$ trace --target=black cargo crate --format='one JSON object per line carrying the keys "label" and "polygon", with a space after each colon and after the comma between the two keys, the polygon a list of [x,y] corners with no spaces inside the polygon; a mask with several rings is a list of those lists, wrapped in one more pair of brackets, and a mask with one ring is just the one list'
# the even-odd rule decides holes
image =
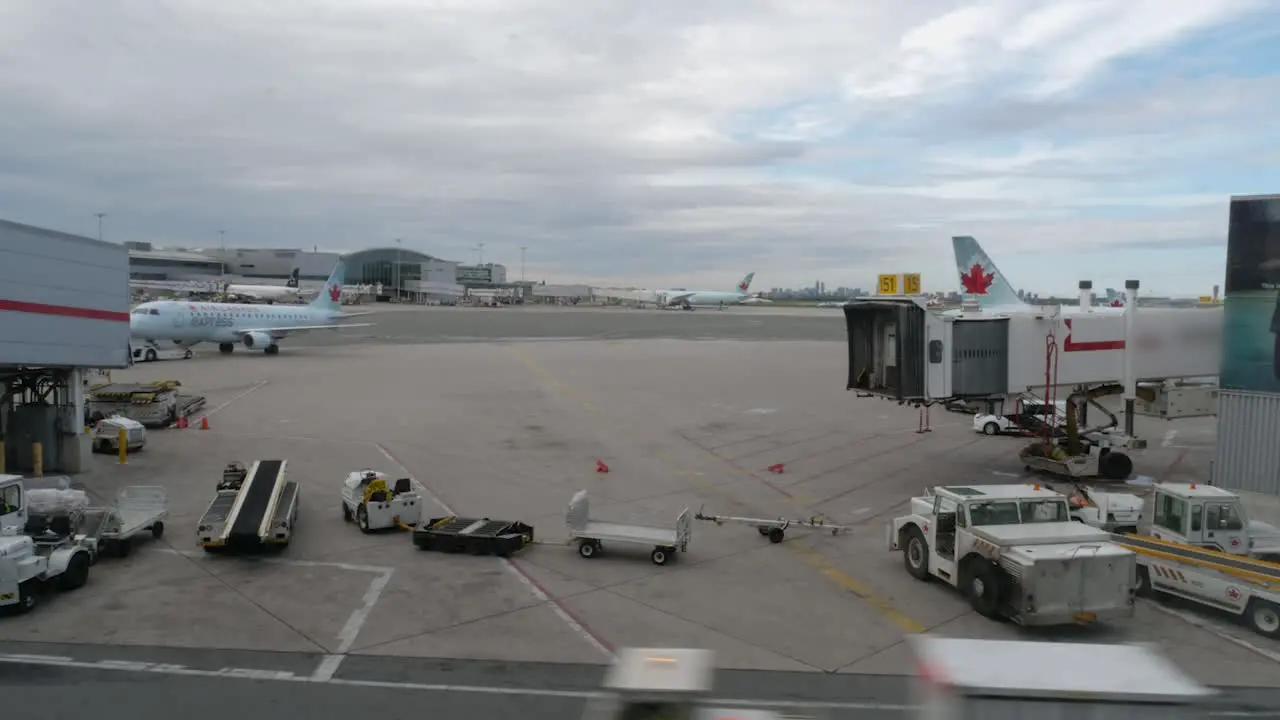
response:
{"label": "black cargo crate", "polygon": [[506,558],[534,541],[534,528],[522,522],[481,518],[468,518],[452,516],[430,519],[413,530],[413,542],[419,549],[480,555],[491,554]]}

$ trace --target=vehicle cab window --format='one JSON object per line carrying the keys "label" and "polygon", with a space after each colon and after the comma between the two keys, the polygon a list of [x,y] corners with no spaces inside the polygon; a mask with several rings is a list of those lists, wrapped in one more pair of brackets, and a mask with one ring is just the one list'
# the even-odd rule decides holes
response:
{"label": "vehicle cab window", "polygon": [[1158,526],[1177,533],[1184,533],[1187,516],[1187,504],[1184,500],[1168,495],[1162,495],[1155,509],[1154,524]]}
{"label": "vehicle cab window", "polygon": [[1207,504],[1206,513],[1206,529],[1210,531],[1238,531],[1244,528],[1237,509],[1233,504]]}
{"label": "vehicle cab window", "polygon": [[1054,500],[1029,500],[1020,503],[1020,515],[1023,523],[1040,523],[1063,522],[1069,520],[1066,506],[1062,501]]}
{"label": "vehicle cab window", "polygon": [[1019,508],[1017,501],[994,501],[988,502],[973,503],[970,507],[971,520],[973,526],[1013,525],[1020,524]]}
{"label": "vehicle cab window", "polygon": [[160,315],[159,310],[155,308],[152,308],[148,310],[148,315],[158,316]]}
{"label": "vehicle cab window", "polygon": [[17,512],[21,505],[21,490],[19,486],[15,485],[10,485],[0,491],[0,515],[6,515],[12,513]]}

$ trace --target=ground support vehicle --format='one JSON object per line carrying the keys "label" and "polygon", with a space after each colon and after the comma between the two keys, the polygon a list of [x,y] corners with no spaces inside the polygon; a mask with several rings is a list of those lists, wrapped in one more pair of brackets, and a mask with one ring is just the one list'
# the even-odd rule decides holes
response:
{"label": "ground support vehicle", "polygon": [[1019,452],[1019,457],[1027,471],[1038,471],[1072,479],[1100,478],[1108,480],[1124,480],[1133,473],[1133,459],[1118,449],[1127,446],[1127,441],[1115,434],[1100,434],[1074,454],[1060,444],[1047,445],[1042,439],[1026,445]]}
{"label": "ground support vehicle", "polygon": [[975,611],[990,618],[1005,617],[1027,626],[1077,624],[1131,617],[1133,613],[1137,562],[1133,552],[1110,541],[1111,534],[1070,520],[1066,496],[1038,485],[937,486],[927,495],[911,499],[911,513],[893,520],[887,528],[889,549],[902,552],[907,571],[921,581],[937,578],[964,593]]}
{"label": "ground support vehicle", "polygon": [[1147,532],[1155,538],[1236,555],[1244,555],[1274,562],[1280,559],[1280,529],[1267,523],[1249,519],[1244,503],[1238,495],[1228,490],[1198,483],[1160,483],[1152,486],[1153,520]]}
{"label": "ground support vehicle", "polygon": [[826,531],[834,536],[851,531],[850,527],[829,523],[822,515],[799,520],[780,517],[775,519],[714,515],[705,515],[700,507],[693,519],[712,522],[718,525],[732,523],[748,525],[756,528],[759,534],[766,537],[773,543],[780,543],[785,539],[785,530],[796,527]]}
{"label": "ground support vehicle", "polygon": [[587,700],[583,720],[719,720],[729,718],[744,720],[782,720],[782,716],[770,711],[740,707],[718,708],[712,706],[711,697],[714,679],[714,652],[702,649],[650,648],[620,648],[604,679],[602,692]]}
{"label": "ground support vehicle", "polygon": [[248,551],[271,547],[282,550],[288,545],[296,528],[300,489],[297,482],[287,479],[287,460],[259,460],[247,469],[239,462],[232,462],[225,468],[214,499],[198,523],[196,540],[208,552],[231,551]]}
{"label": "ground support vehicle", "polygon": [[119,490],[114,505],[102,508],[92,507],[86,508],[79,532],[85,536],[85,543],[93,554],[94,561],[103,556],[125,557],[131,554],[136,539],[146,534],[159,541],[163,536],[169,508],[165,488],[157,486],[130,486]]}
{"label": "ground support vehicle", "polygon": [[204,407],[206,400],[203,396],[184,395],[179,392],[180,383],[176,381],[163,381],[151,383],[111,383],[90,388],[87,394],[86,410],[89,422],[95,423],[101,419],[115,415],[122,415],[149,427],[167,427],[176,423],[180,418],[189,417]]}
{"label": "ground support vehicle", "polygon": [[1092,487],[1076,485],[1066,489],[1072,519],[1090,526],[1111,532],[1136,533],[1141,522],[1144,504],[1143,498],[1132,494],[1112,492]]}
{"label": "ground support vehicle", "polygon": [[191,348],[177,347],[168,348],[155,345],[147,345],[142,347],[131,347],[131,358],[133,362],[154,362],[159,360],[190,359],[194,356]]}
{"label": "ground support vehicle", "polygon": [[665,528],[591,520],[588,495],[584,489],[573,495],[566,512],[566,522],[570,536],[570,542],[576,542],[580,556],[590,559],[597,556],[604,548],[605,542],[646,546],[651,548],[650,559],[655,565],[665,565],[676,560],[677,553],[687,551],[691,530],[691,521],[688,507],[679,513],[673,528]]}
{"label": "ground support vehicle", "polygon": [[348,522],[354,521],[362,532],[367,533],[389,528],[412,529],[421,521],[421,495],[413,490],[411,478],[401,478],[394,481],[393,486],[389,487],[387,475],[368,469],[348,473],[342,491],[342,518]]}
{"label": "ground support vehicle", "polygon": [[1017,398],[1013,412],[979,412],[974,415],[973,425],[974,431],[990,436],[1002,434],[1014,434],[1023,436],[1043,435],[1047,432],[1057,438],[1065,435],[1066,401],[1047,403],[1029,394],[1025,394]]}
{"label": "ground support vehicle", "polygon": [[94,452],[101,453],[119,453],[121,431],[125,433],[127,450],[130,454],[144,449],[147,439],[145,426],[138,422],[122,415],[114,415],[98,420],[93,426],[91,432],[91,447]]}
{"label": "ground support vehicle", "polygon": [[70,533],[67,525],[59,522],[63,533],[44,531],[34,535],[26,534],[28,515],[23,479],[14,475],[0,475],[0,608],[28,612],[36,607],[43,592],[49,589],[69,591],[80,588],[87,583],[92,562],[91,553]]}
{"label": "ground support vehicle", "polygon": [[[919,668],[915,685],[918,717],[942,720],[969,718],[1057,718],[1086,717],[1098,720],[1128,720],[1148,718],[1187,720],[1206,717],[1215,691],[1196,682],[1150,646],[948,638],[922,634],[907,636]],[[1049,668],[1063,668],[1062,672],[1045,672]]]}
{"label": "ground support vehicle", "polygon": [[453,553],[468,553],[476,555],[495,555],[501,557],[508,557],[534,541],[534,528],[521,522],[483,518],[467,518],[454,516],[430,519],[413,530],[412,541],[421,550],[434,550]]}

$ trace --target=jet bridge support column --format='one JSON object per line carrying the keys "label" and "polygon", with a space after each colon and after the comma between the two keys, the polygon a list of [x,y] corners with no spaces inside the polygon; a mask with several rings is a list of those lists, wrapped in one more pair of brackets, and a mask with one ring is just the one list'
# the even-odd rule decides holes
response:
{"label": "jet bridge support column", "polygon": [[1125,350],[1123,358],[1123,392],[1125,421],[1124,428],[1125,434],[1130,438],[1134,437],[1135,408],[1137,384],[1134,359],[1137,350],[1136,333],[1136,316],[1138,309],[1138,298],[1139,280],[1125,280],[1126,293],[1124,318],[1125,338]]}
{"label": "jet bridge support column", "polygon": [[1081,280],[1078,285],[1079,291],[1078,298],[1078,302],[1081,312],[1092,312],[1092,281],[1088,280]]}

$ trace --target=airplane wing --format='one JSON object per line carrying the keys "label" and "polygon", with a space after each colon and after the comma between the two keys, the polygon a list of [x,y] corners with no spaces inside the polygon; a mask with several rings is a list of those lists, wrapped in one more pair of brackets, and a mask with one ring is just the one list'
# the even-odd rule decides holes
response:
{"label": "airplane wing", "polygon": [[276,338],[284,337],[290,334],[321,330],[337,330],[349,328],[368,327],[374,325],[370,323],[359,323],[345,324],[312,325],[289,327],[279,327],[259,329],[243,329],[236,332],[242,336],[252,333],[261,333]]}

